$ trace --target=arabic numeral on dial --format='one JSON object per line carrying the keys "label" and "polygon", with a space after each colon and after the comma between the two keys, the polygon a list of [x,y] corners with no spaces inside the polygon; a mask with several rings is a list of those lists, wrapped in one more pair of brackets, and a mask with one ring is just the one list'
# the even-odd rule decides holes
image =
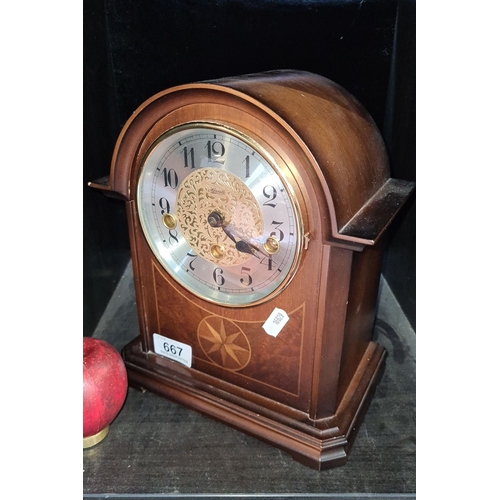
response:
{"label": "arabic numeral on dial", "polygon": [[174,189],[176,189],[178,185],[178,176],[175,170],[171,169],[167,170],[165,167],[162,171],[162,172],[164,179],[164,187],[170,187]]}
{"label": "arabic numeral on dial", "polygon": [[242,267],[241,271],[241,275],[242,274],[246,276],[246,278],[240,278],[240,283],[245,286],[251,286],[253,280],[249,272],[251,269],[246,267]]}
{"label": "arabic numeral on dial", "polygon": [[275,221],[273,219],[272,224],[275,227],[276,231],[271,232],[270,235],[275,237],[279,240],[277,241],[282,241],[284,238],[284,234],[282,230],[278,228],[283,224],[283,222]]}
{"label": "arabic numeral on dial", "polygon": [[213,278],[215,282],[218,286],[222,286],[225,284],[225,280],[223,276],[223,270],[220,268],[216,268],[213,272]]}
{"label": "arabic numeral on dial", "polygon": [[168,201],[165,197],[161,197],[159,200],[159,204],[161,209],[161,214],[170,213],[170,205]]}
{"label": "arabic numeral on dial", "polygon": [[169,232],[169,242],[172,246],[176,246],[179,242],[177,235],[178,235],[177,230],[175,229],[170,229]]}
{"label": "arabic numeral on dial", "polygon": [[266,266],[268,271],[272,271],[274,266],[275,268],[276,266],[272,258],[272,256],[269,257],[266,257],[261,260],[260,263],[262,265]]}
{"label": "arabic numeral on dial", "polygon": [[268,206],[273,208],[276,207],[276,203],[271,203],[276,199],[277,195],[277,191],[275,187],[271,185],[268,185],[263,188],[263,195],[269,200],[264,203],[264,206]]}
{"label": "arabic numeral on dial", "polygon": [[184,147],[182,151],[183,152],[184,160],[184,168],[190,168],[194,169],[195,168],[194,155],[194,148],[191,147],[188,151],[188,147]]}
{"label": "arabic numeral on dial", "polygon": [[191,271],[195,271],[194,263],[198,256],[196,254],[189,252],[187,254],[188,257],[191,257],[191,259],[188,265],[191,270]]}
{"label": "arabic numeral on dial", "polygon": [[249,178],[250,176],[250,157],[248,154],[245,159],[241,162],[245,164],[245,178]]}
{"label": "arabic numeral on dial", "polygon": [[208,153],[208,160],[212,162],[221,163],[222,165],[226,161],[221,159],[225,154],[225,147],[221,142],[217,141],[212,142],[211,140],[208,140],[206,146]]}

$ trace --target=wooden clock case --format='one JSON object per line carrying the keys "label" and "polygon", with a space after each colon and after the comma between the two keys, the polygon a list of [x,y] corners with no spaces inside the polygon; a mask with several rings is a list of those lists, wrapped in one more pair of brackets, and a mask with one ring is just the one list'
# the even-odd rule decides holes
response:
{"label": "wooden clock case", "polygon": [[[412,183],[391,179],[385,148],[379,131],[365,109],[346,90],[327,79],[311,73],[283,70],[183,85],[158,93],[140,106],[125,125],[116,143],[109,176],[89,184],[126,201],[140,330],[140,335],[124,349],[123,354],[131,386],[161,395],[289,452],[298,461],[319,471],[344,464],[385,363],[385,350],[371,340],[381,267],[385,231],[414,188]],[[276,155],[301,212],[305,235],[299,268],[291,282],[276,298],[258,305],[242,308],[222,307],[196,297],[183,288],[162,268],[147,244],[137,215],[136,186],[143,155],[162,133],[178,124],[207,121],[241,130]],[[228,333],[236,330],[245,346],[246,358],[238,363],[208,355],[197,335],[202,324],[210,323]],[[194,351],[191,369],[154,353],[152,335],[156,333],[190,345]],[[267,335],[261,327],[276,306],[286,311],[291,318],[276,338]]]}

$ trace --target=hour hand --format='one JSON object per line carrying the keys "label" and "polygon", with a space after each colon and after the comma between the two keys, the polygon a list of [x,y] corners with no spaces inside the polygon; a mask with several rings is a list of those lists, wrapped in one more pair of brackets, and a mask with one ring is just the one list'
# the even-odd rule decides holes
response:
{"label": "hour hand", "polygon": [[[233,242],[237,244],[237,241],[232,233],[226,226],[222,226],[222,228],[224,232]],[[237,248],[237,245],[236,246]]]}
{"label": "hour hand", "polygon": [[263,253],[257,247],[243,240],[240,240],[236,242],[236,249],[241,252],[250,254],[256,256],[254,257],[259,257],[259,253]]}

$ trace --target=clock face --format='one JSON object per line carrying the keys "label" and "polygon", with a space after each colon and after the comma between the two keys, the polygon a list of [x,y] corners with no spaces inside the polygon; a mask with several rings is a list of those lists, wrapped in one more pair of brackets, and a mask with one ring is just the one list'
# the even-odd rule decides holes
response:
{"label": "clock face", "polygon": [[227,306],[239,307],[253,305],[267,300],[279,293],[291,280],[298,264],[302,241],[302,223],[290,188],[278,169],[271,153],[246,136],[234,130],[218,125],[195,123],[174,128],[162,135],[154,144],[146,156],[139,174],[137,193],[138,214],[145,237],[159,262],[174,279],[194,294],[208,301]]}

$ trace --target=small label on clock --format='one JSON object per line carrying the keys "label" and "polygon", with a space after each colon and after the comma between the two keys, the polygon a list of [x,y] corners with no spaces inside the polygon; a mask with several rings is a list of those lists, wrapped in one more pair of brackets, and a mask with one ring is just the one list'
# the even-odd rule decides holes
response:
{"label": "small label on clock", "polygon": [[192,348],[188,345],[178,341],[167,338],[156,333],[153,334],[154,351],[155,353],[176,361],[188,367],[191,367],[192,361]]}
{"label": "small label on clock", "polygon": [[269,336],[277,337],[277,336],[288,321],[289,317],[285,311],[276,307],[263,325],[263,328]]}

